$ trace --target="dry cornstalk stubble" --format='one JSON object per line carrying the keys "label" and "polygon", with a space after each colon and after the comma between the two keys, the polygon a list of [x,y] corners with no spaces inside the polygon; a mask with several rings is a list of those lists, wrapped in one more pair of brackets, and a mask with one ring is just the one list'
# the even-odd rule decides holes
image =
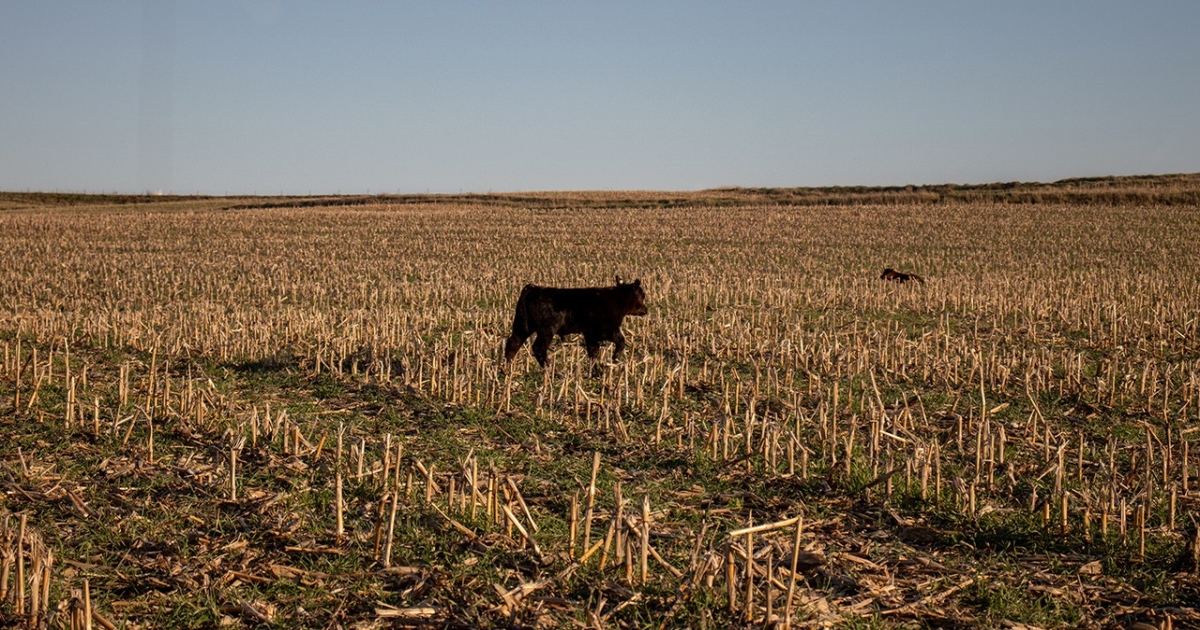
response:
{"label": "dry cornstalk stubble", "polygon": [[[24,623],[210,626],[236,619],[284,625],[375,623],[580,624],[592,627],[821,625],[869,616],[886,627],[918,618],[953,618],[984,624],[1192,623],[1200,552],[1193,439],[1200,419],[1200,209],[1185,201],[1200,184],[1187,178],[1107,186],[1087,205],[1009,196],[931,204],[924,196],[835,197],[817,208],[809,191],[712,191],[674,195],[631,193],[313,200],[163,199],[154,204],[25,207],[0,213],[0,425],[6,438],[0,446],[0,618]],[[523,349],[507,373],[500,354],[521,285],[584,286],[607,282],[615,273],[643,279],[650,316],[626,323],[627,356],[592,363],[579,343],[558,344],[545,371]],[[926,283],[897,285],[877,279],[886,266],[918,271]]]}

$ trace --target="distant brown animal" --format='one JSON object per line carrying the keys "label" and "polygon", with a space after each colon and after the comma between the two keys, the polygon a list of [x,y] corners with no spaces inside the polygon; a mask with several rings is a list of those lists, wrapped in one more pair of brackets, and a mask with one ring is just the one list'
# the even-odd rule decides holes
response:
{"label": "distant brown animal", "polygon": [[926,281],[920,276],[914,273],[910,273],[900,272],[890,268],[885,268],[881,274],[880,279],[891,281],[903,284],[911,280],[915,281],[923,285]]}
{"label": "distant brown animal", "polygon": [[598,356],[601,342],[614,343],[613,358],[619,358],[626,344],[620,326],[626,316],[643,316],[647,314],[646,295],[639,280],[624,284],[618,275],[615,287],[560,288],[526,285],[519,296],[515,310],[512,332],[505,345],[505,364],[509,365],[526,340],[536,332],[537,336],[532,346],[532,354],[544,368],[548,359],[548,352],[555,335],[583,334],[588,357],[594,359]]}

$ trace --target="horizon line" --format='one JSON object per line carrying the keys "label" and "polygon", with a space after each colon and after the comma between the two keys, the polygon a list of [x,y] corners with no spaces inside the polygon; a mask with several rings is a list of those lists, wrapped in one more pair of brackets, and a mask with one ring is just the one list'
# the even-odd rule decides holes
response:
{"label": "horizon line", "polygon": [[460,190],[456,192],[446,191],[403,192],[399,189],[395,192],[371,192],[370,187],[363,192],[343,192],[340,188],[333,192],[321,192],[237,193],[223,192],[219,194],[200,192],[188,193],[158,190],[135,191],[121,190],[96,191],[85,189],[24,189],[0,189],[0,194],[115,196],[180,198],[270,198],[303,197],[476,196],[530,194],[632,193],[693,193],[747,190],[827,190],[892,191],[955,187],[968,188],[1002,186],[1048,186],[1075,183],[1096,183],[1105,181],[1169,179],[1176,178],[1200,178],[1200,171],[1152,174],[1115,174],[1096,176],[1076,176],[1047,181],[1027,181],[1017,180],[1005,181],[884,184],[786,185],[726,185],[692,189],[611,188],[521,189],[476,191]]}

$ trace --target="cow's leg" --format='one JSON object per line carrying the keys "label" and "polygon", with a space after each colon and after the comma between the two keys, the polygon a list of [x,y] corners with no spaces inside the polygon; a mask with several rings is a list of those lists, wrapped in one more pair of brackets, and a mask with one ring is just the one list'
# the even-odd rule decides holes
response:
{"label": "cow's leg", "polygon": [[542,367],[545,368],[548,358],[548,352],[554,336],[553,333],[538,332],[532,346],[532,351],[534,356]]}
{"label": "cow's leg", "polygon": [[611,338],[614,344],[613,359],[615,361],[621,357],[626,344],[625,336],[618,330]]}
{"label": "cow's leg", "polygon": [[600,351],[600,340],[598,337],[590,335],[585,335],[585,344],[587,355],[591,360],[597,359]]}
{"label": "cow's leg", "polygon": [[505,365],[511,364],[515,356],[527,339],[528,335],[522,335],[518,332],[514,331],[507,340],[505,347]]}
{"label": "cow's leg", "polygon": [[598,360],[600,351],[600,345],[602,338],[592,335],[585,334],[585,346],[589,362],[589,370],[592,377],[596,377],[600,375],[600,364]]}

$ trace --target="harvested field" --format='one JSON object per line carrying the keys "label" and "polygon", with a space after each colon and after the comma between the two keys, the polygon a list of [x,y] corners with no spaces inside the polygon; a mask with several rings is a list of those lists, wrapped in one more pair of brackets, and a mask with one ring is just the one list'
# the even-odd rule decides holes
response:
{"label": "harvested field", "polygon": [[[291,198],[194,198],[0,194],[0,625],[159,627],[776,627],[1192,627],[1200,625],[1200,456],[1200,224],[1200,176],[964,187]],[[523,348],[508,375],[499,369],[516,299],[523,285],[609,285],[617,274],[646,287],[650,315],[625,321],[626,357],[593,368],[576,338],[557,345],[544,372]],[[878,279],[885,266],[922,275],[925,284]]]}

